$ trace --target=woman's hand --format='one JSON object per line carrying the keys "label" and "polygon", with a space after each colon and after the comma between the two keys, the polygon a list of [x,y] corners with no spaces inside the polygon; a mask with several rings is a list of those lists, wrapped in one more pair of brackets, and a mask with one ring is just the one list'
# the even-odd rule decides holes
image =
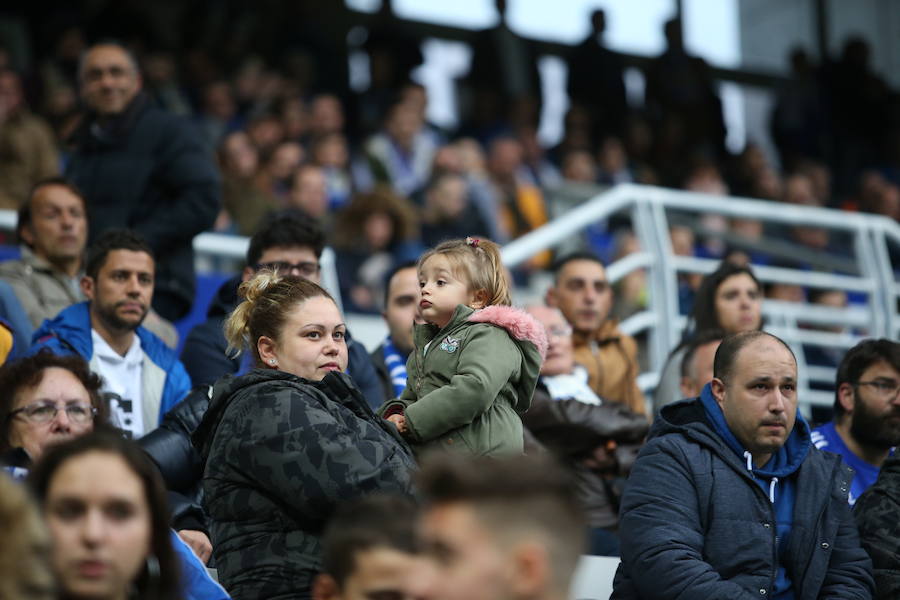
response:
{"label": "woman's hand", "polygon": [[406,420],[404,415],[400,414],[396,414],[389,416],[386,420],[392,423],[397,427],[398,431],[402,434],[406,433],[408,429],[406,425]]}
{"label": "woman's hand", "polygon": [[212,554],[212,546],[210,540],[203,532],[194,530],[179,530],[178,535],[193,551],[204,564],[207,564]]}

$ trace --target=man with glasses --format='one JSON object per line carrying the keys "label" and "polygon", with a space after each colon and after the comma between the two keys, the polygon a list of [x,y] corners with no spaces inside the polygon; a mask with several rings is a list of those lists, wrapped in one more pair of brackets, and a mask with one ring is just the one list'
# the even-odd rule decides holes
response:
{"label": "man with glasses", "polygon": [[812,441],[818,448],[841,455],[845,463],[856,471],[850,489],[849,501],[852,506],[858,497],[875,482],[882,464],[900,442],[900,346],[897,342],[882,338],[862,341],[846,353],[837,370],[833,421],[812,431]]}
{"label": "man with glasses", "polygon": [[[206,321],[196,326],[187,337],[182,354],[182,360],[195,385],[212,384],[224,375],[242,373],[249,369],[249,352],[235,358],[227,354],[227,345],[222,328],[225,320],[239,303],[238,290],[241,283],[248,280],[261,269],[276,269],[281,273],[303,277],[318,284],[320,280],[319,260],[325,243],[324,233],[312,219],[296,211],[286,211],[270,215],[261,225],[259,230],[250,240],[245,268],[242,273],[225,282],[219,289],[210,306]],[[348,372],[371,406],[376,409],[385,399],[381,384],[370,357],[362,344],[351,339],[348,332],[346,339],[348,350]]]}

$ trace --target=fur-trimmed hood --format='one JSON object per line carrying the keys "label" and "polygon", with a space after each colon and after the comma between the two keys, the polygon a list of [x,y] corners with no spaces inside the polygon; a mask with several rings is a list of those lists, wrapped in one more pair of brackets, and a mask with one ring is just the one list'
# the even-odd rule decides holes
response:
{"label": "fur-trimmed hood", "polygon": [[474,312],[466,319],[470,322],[481,323],[489,323],[501,327],[507,331],[512,338],[519,342],[530,342],[538,349],[542,363],[546,357],[548,342],[544,326],[531,315],[525,311],[509,306],[493,305]]}

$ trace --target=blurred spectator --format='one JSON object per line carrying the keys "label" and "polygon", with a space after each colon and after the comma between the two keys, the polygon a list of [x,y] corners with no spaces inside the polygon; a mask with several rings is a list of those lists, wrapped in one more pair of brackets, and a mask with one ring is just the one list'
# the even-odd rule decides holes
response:
{"label": "blurred spectator", "polygon": [[614,298],[604,265],[595,255],[588,253],[574,253],[559,259],[554,266],[555,282],[546,292],[546,301],[549,306],[559,308],[572,328],[576,361],[587,369],[589,374],[589,384],[596,394],[605,400],[621,403],[639,415],[647,414],[643,396],[637,385],[639,366],[637,360],[637,345],[632,337],[620,331],[617,323],[611,316]]}
{"label": "blurred spectator", "polygon": [[[172,54],[167,52],[153,52],[145,57],[143,61],[143,70],[145,74],[144,83],[147,93],[159,107],[173,114],[188,117],[192,112],[192,106],[178,79],[178,67]],[[215,147],[215,140],[209,146],[210,150]]]}
{"label": "blurred spectator", "polygon": [[345,116],[343,107],[338,97],[332,94],[321,94],[313,97],[309,104],[309,118],[308,129],[311,139],[315,140],[329,134],[344,133],[345,123]]}
{"label": "blurred spectator", "polygon": [[539,442],[573,470],[579,495],[585,508],[592,531],[590,554],[618,556],[618,538],[614,535],[617,526],[618,499],[632,462],[649,428],[648,419],[617,403],[604,401],[596,396],[588,385],[588,372],[575,362],[570,326],[558,309],[542,306],[532,306],[528,310],[546,329],[549,345],[531,407],[522,418],[526,428]]}
{"label": "blurred spectator", "polygon": [[862,545],[872,559],[876,586],[875,600],[892,600],[900,595],[900,553],[898,553],[896,540],[900,537],[900,468],[900,455],[892,455],[885,461],[875,484],[857,500],[854,511]]}
{"label": "blurred spectator", "polygon": [[[513,137],[500,137],[493,140],[490,146],[488,165],[488,171],[499,212],[499,223],[507,238],[515,238],[546,223],[548,219],[546,208],[541,190],[530,182],[524,180],[522,176],[524,168],[521,144]],[[543,252],[532,259],[531,265],[539,267],[548,265],[550,260],[550,252]]]}
{"label": "blurred spectator", "polygon": [[596,165],[593,157],[589,152],[582,150],[573,150],[568,152],[563,156],[561,168],[563,178],[566,182],[575,183],[585,183],[592,184],[597,182],[598,176]]}
{"label": "blurred spectator", "polygon": [[141,93],[142,81],[133,57],[121,46],[109,43],[92,47],[82,59],[80,75],[82,97],[90,111],[76,136],[76,149],[65,172],[84,194],[92,220],[93,237],[112,227],[129,226],[144,236],[156,256],[154,307],[165,319],[174,320],[186,314],[193,303],[195,286],[192,241],[195,235],[211,227],[219,209],[220,184],[218,175],[197,137],[185,122],[153,107],[146,95]]}
{"label": "blurred spectator", "polygon": [[312,588],[312,600],[331,600],[404,599],[413,598],[408,581],[421,566],[419,562],[420,545],[416,537],[416,520],[419,507],[404,496],[373,495],[340,506],[327,525],[322,538],[322,572],[317,576]]}
{"label": "blurred spectator", "polygon": [[289,141],[282,141],[276,145],[262,166],[257,175],[257,186],[264,193],[277,199],[282,207],[286,204],[294,181],[295,174],[299,166],[304,162],[305,151],[299,142]]}
{"label": "blurred spectator", "polygon": [[382,316],[388,327],[388,334],[384,341],[371,353],[372,361],[380,379],[387,399],[398,398],[407,384],[406,364],[409,355],[413,350],[413,325],[424,322],[419,314],[419,279],[415,263],[409,262],[400,265],[390,274],[387,280]]}
{"label": "blurred spectator", "polygon": [[11,285],[4,281],[0,280],[0,363],[26,355],[30,349],[32,332],[32,327],[25,311],[22,307]]}
{"label": "blurred spectator", "polygon": [[246,127],[246,131],[261,157],[266,157],[270,156],[280,142],[284,139],[285,133],[284,128],[280,120],[274,114],[262,113],[251,118]]}
{"label": "blurred spectator", "polygon": [[352,191],[352,182],[349,168],[350,162],[350,154],[346,138],[343,134],[335,132],[321,135],[312,142],[310,153],[312,161],[323,169],[325,175],[329,210],[335,212],[341,209],[349,202]]}
{"label": "blurred spectator", "polygon": [[716,157],[724,152],[725,129],[721,105],[709,67],[703,59],[688,54],[684,48],[682,34],[682,22],[676,18],[666,22],[664,31],[667,42],[667,49],[652,62],[647,72],[646,99],[647,110],[663,133],[661,140],[668,156],[679,157],[698,150],[708,157]]}
{"label": "blurred spectator", "polygon": [[324,169],[314,164],[305,164],[298,167],[293,174],[293,182],[286,203],[286,208],[298,210],[308,215],[320,223],[326,231],[330,230],[329,216],[330,210],[327,181]]}
{"label": "blurred spectator", "polygon": [[37,181],[58,174],[60,169],[59,158],[53,133],[45,120],[31,112],[26,104],[20,76],[12,70],[0,70],[0,209],[16,210],[26,201],[30,189]]}
{"label": "blurred spectator", "polygon": [[[270,214],[251,239],[247,252],[247,263],[243,271],[223,284],[212,299],[206,320],[193,328],[186,339],[182,354],[182,360],[195,385],[211,385],[223,376],[245,374],[250,368],[249,359],[236,356],[228,352],[223,327],[225,321],[239,303],[238,286],[262,269],[274,269],[304,277],[318,284],[321,276],[319,261],[325,242],[323,231],[308,216],[288,211]],[[348,350],[348,372],[371,406],[377,408],[384,400],[376,374],[365,347],[345,332],[345,337]]]}
{"label": "blurred spectator", "polygon": [[383,296],[383,287],[386,274],[398,264],[418,258],[421,247],[419,240],[419,226],[415,212],[410,202],[387,188],[379,188],[368,194],[358,194],[336,219],[334,237],[338,275],[341,287],[341,295],[346,311],[377,313],[377,299]]}
{"label": "blurred spectator", "polygon": [[544,189],[556,187],[561,183],[562,179],[560,172],[546,156],[544,149],[541,145],[537,133],[537,127],[533,125],[523,125],[518,128],[517,137],[523,152],[523,166],[533,183]]}
{"label": "blurred spectator", "polygon": [[[648,301],[648,275],[646,269],[637,269],[630,272],[617,281],[614,287],[614,293],[616,300],[613,307],[612,316],[620,322],[647,307]],[[618,261],[630,255],[641,251],[640,243],[634,232],[626,228],[619,228],[614,237],[614,248],[613,261]]]}
{"label": "blurred spectator", "polygon": [[252,235],[265,215],[277,207],[277,201],[273,196],[261,190],[256,184],[256,177],[258,166],[258,152],[247,134],[242,131],[236,131],[226,136],[218,150],[218,161],[222,176],[223,215],[218,219],[217,230],[233,230],[242,235]]}
{"label": "blurred spectator", "polygon": [[808,54],[804,49],[798,47],[791,50],[789,57],[791,76],[776,92],[775,104],[770,117],[770,126],[773,139],[778,149],[782,165],[789,169],[794,167],[801,158],[824,158],[827,147],[828,129],[827,108],[817,71]]}
{"label": "blurred spectator", "polygon": [[541,81],[535,54],[529,42],[516,33],[509,27],[506,16],[507,0],[494,0],[499,19],[495,27],[477,32],[472,42],[472,55],[469,72],[462,81],[463,88],[468,94],[469,102],[462,112],[462,121],[475,131],[491,133],[488,128],[495,127],[498,121],[506,121],[512,112],[510,108],[522,101],[536,103],[539,108],[541,96]]}
{"label": "blurred spectator", "polygon": [[173,352],[156,336],[141,325],[148,311],[154,292],[155,266],[152,251],[144,240],[128,230],[109,230],[101,236],[91,248],[81,283],[82,291],[89,301],[69,306],[53,319],[47,321],[35,332],[32,353],[46,348],[63,355],[76,354],[90,362],[104,380],[103,392],[113,395],[115,423],[134,437],[139,437],[157,426],[169,409],[182,399],[191,387],[190,377]]}
{"label": "blurred spectator", "polygon": [[480,214],[481,218],[489,227],[489,238],[502,244],[509,240],[509,234],[504,230],[500,221],[500,213],[499,198],[495,195],[490,181],[485,154],[479,143],[474,138],[460,138],[451,145],[443,147],[435,156],[436,166],[453,172],[457,170],[465,177],[469,191],[471,201]]}
{"label": "blurred spectator", "polygon": [[433,159],[438,147],[437,141],[424,127],[422,117],[413,105],[402,103],[395,103],[388,111],[383,130],[370,138],[365,145],[365,153],[374,181],[392,186],[400,194],[409,196],[423,187],[429,178]]}
{"label": "blurred spectator", "polygon": [[[179,585],[180,580],[191,578],[173,545],[173,535],[168,526],[166,498],[163,486],[155,467],[136,446],[111,431],[91,433],[50,449],[30,474],[29,483],[41,506],[53,541],[51,559],[64,597],[123,598],[132,594],[139,599],[179,598],[190,592]],[[219,589],[218,599],[228,597]]]}
{"label": "blurred spectator", "polygon": [[621,135],[627,111],[626,92],[624,82],[624,63],[619,55],[605,47],[603,38],[606,28],[606,16],[603,10],[598,9],[591,12],[591,31],[582,43],[574,48],[568,58],[568,69],[567,90],[572,104],[578,105],[591,113],[594,129],[591,133],[595,140],[608,135]]}
{"label": "blurred spectator", "polygon": [[671,352],[661,373],[654,395],[654,408],[657,412],[661,406],[682,398],[679,386],[680,370],[684,356],[692,340],[708,331],[713,331],[726,335],[744,331],[762,329],[762,286],[749,266],[742,266],[723,261],[716,270],[704,277],[694,299],[687,326],[679,343]]}
{"label": "blurred spectator", "polygon": [[198,127],[207,147],[211,150],[217,148],[225,135],[238,128],[239,122],[237,114],[237,107],[231,86],[227,81],[217,81],[208,85],[203,92],[203,106],[197,117]]}
{"label": "blurred spectator", "polygon": [[695,336],[687,345],[680,364],[680,376],[679,389],[681,398],[693,398],[699,396],[704,386],[713,379],[715,353],[725,335],[722,330],[709,329]]}
{"label": "blurred spectator", "polygon": [[601,141],[597,156],[598,175],[597,180],[599,184],[611,185],[634,182],[635,178],[628,164],[628,160],[623,143],[616,137],[606,137]]}
{"label": "blurred spectator", "polygon": [[58,598],[55,581],[51,568],[51,541],[45,525],[40,517],[33,500],[22,487],[0,472],[0,524],[4,532],[4,542],[0,547],[0,597],[12,600],[52,600]]}
{"label": "blurred spectator", "polygon": [[[844,357],[845,352],[844,348],[827,345],[821,345],[803,344],[803,351],[808,365],[836,368]],[[814,288],[809,290],[807,301],[813,305],[842,309],[848,307],[848,294],[842,289]],[[848,328],[841,325],[816,325],[801,323],[802,327],[838,334],[848,332]],[[828,386],[827,390],[833,390],[833,386]],[[821,389],[820,386],[813,386],[817,389]]]}
{"label": "blurred spectator", "polygon": [[421,467],[418,487],[424,498],[424,507],[418,522],[418,530],[430,568],[418,568],[413,572],[414,598],[485,600],[560,600],[568,597],[574,571],[584,548],[585,517],[571,477],[561,466],[545,458],[530,456],[503,458],[467,458],[439,453]]}
{"label": "blurred spectator", "polygon": [[[710,195],[729,196],[729,189],[721,174],[719,169],[714,162],[707,160],[698,160],[689,171],[683,185],[684,190]],[[723,215],[712,213],[705,213],[700,216],[701,234],[701,239],[697,249],[699,256],[711,258],[722,258],[727,246],[721,236],[728,231],[728,219]]]}
{"label": "blurred spectator", "polygon": [[476,208],[470,202],[466,182],[461,176],[449,173],[434,177],[425,191],[425,203],[421,211],[421,239],[424,247],[433,247],[445,240],[469,237],[486,237],[489,233],[490,228],[482,219]]}
{"label": "blurred spectator", "polygon": [[53,318],[62,310],[83,299],[79,284],[88,232],[88,225],[84,198],[66,179],[58,177],[40,181],[19,211],[17,229],[18,237],[24,246],[21,259],[0,262],[0,278],[10,283],[27,314],[33,328],[39,327],[44,320]]}

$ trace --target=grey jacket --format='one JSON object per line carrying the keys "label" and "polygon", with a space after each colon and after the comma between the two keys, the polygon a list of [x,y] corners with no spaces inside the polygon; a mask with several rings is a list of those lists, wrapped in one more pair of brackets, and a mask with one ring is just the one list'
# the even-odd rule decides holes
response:
{"label": "grey jacket", "polygon": [[26,312],[33,328],[38,328],[45,319],[51,319],[64,309],[85,299],[76,282],[69,279],[54,269],[49,263],[33,254],[30,250],[24,248],[21,259],[7,261],[0,263],[0,278],[8,282],[13,288],[17,298]]}

